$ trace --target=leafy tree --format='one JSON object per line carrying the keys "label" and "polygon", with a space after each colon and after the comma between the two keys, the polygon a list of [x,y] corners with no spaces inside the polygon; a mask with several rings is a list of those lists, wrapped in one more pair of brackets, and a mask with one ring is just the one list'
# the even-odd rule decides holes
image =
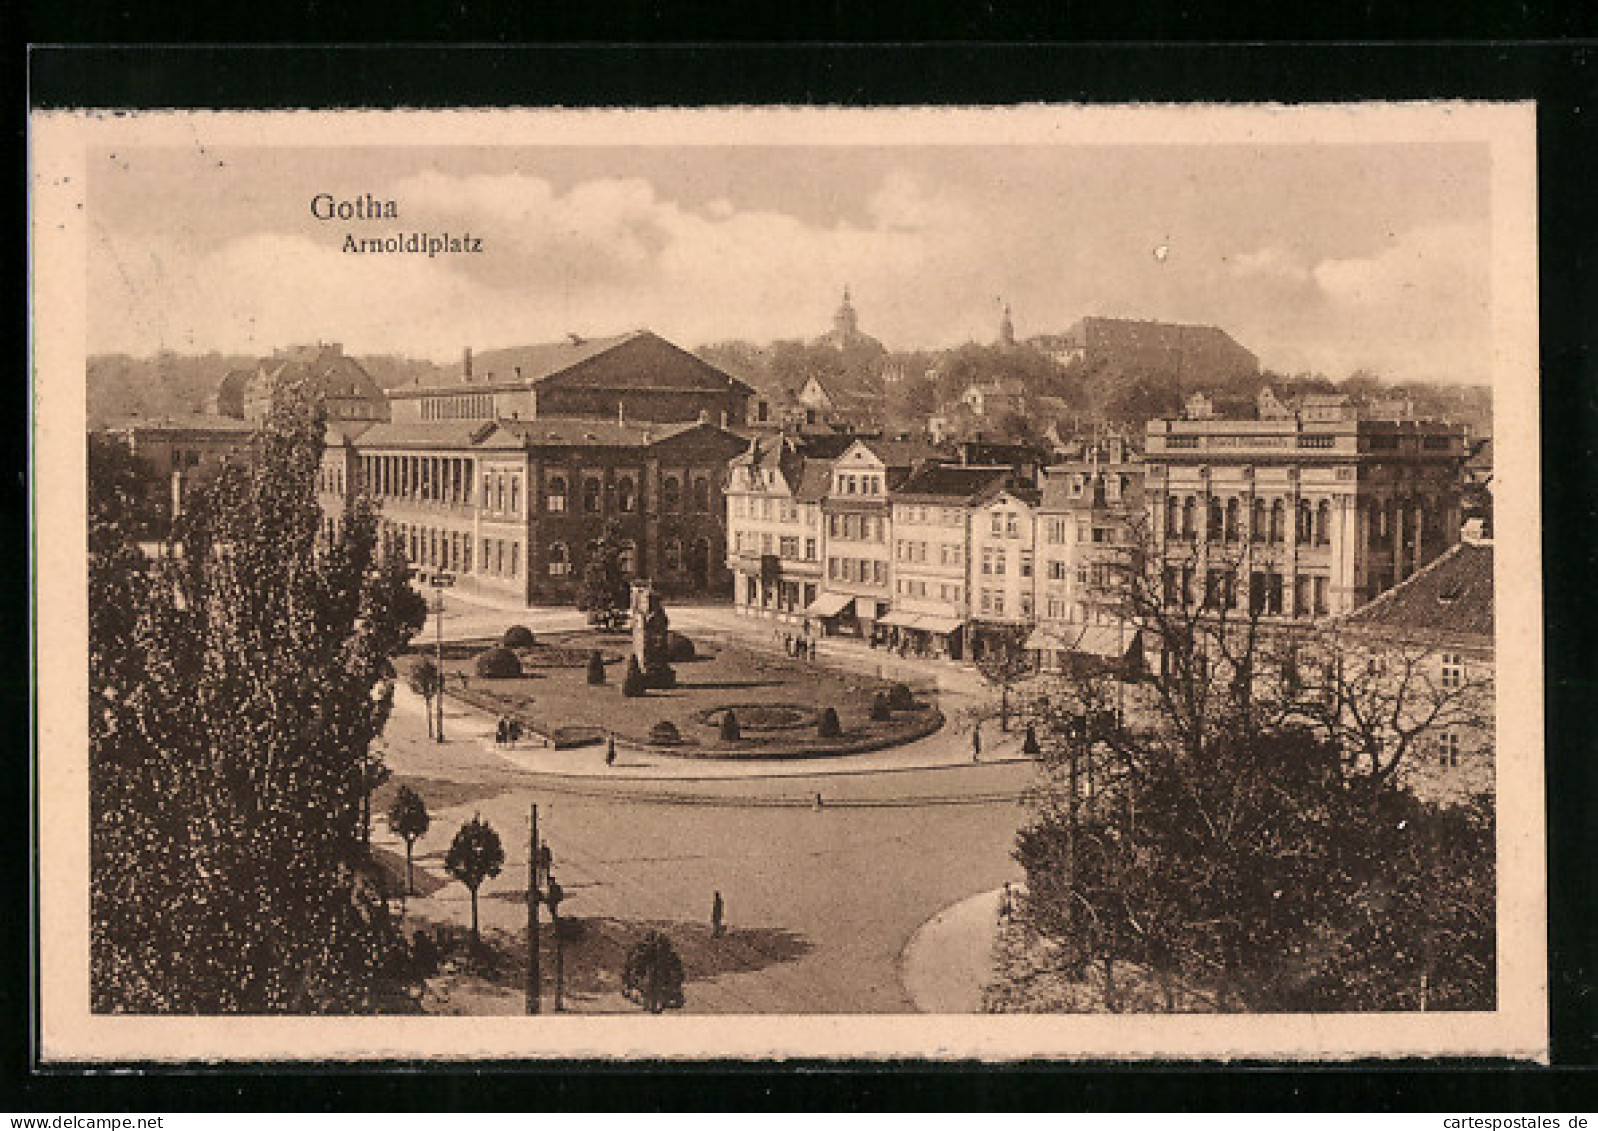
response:
{"label": "leafy tree", "polygon": [[681,960],[670,940],[658,931],[651,931],[629,950],[624,963],[623,976],[623,993],[629,999],[641,1005],[650,1013],[658,1014],[667,1009],[681,1009],[684,1004],[684,974]]}
{"label": "leafy tree", "polygon": [[523,625],[513,625],[505,631],[501,642],[504,647],[515,649],[531,648],[535,646],[536,638],[530,629]]}
{"label": "leafy tree", "polygon": [[892,716],[892,711],[887,694],[882,692],[874,694],[869,716],[872,721],[881,722],[890,720]]}
{"label": "leafy tree", "polygon": [[434,716],[432,708],[434,697],[443,691],[443,674],[431,658],[423,658],[412,668],[407,680],[410,690],[424,699],[429,737],[434,737]]}
{"label": "leafy tree", "polygon": [[[1246,599],[1226,599],[1242,568],[1212,542],[1209,563],[1226,576],[1212,577],[1206,600],[1184,600],[1164,588],[1160,562],[1138,530],[1097,599],[1157,644],[1164,657],[1159,677],[1128,684],[1113,669],[1083,669],[1050,683],[1030,708],[1041,751],[1041,779],[1015,853],[1029,877],[1026,910],[1037,929],[1060,941],[1076,963],[1101,966],[1107,1007],[1117,1008],[1117,964],[1134,961],[1153,972],[1174,1009],[1180,983],[1210,987],[1222,1009],[1416,1008],[1423,991],[1434,1005],[1477,1008],[1492,1000],[1492,893],[1490,881],[1447,882],[1447,872],[1492,873],[1491,820],[1444,811],[1395,788],[1389,754],[1345,756],[1327,722],[1326,689],[1306,680],[1295,654],[1306,645],[1298,635],[1269,627]],[[1328,637],[1320,660],[1336,671],[1340,642]]]}
{"label": "leafy tree", "polygon": [[230,468],[196,498],[182,525],[183,557],[140,563],[125,517],[110,506],[91,527],[90,592],[91,1002],[96,1011],[212,1013],[337,1012],[373,1009],[398,939],[365,856],[363,828],[367,789],[377,758],[371,748],[392,707],[393,658],[421,626],[425,613],[397,544],[382,539],[370,500],[354,496],[329,532],[314,494],[324,427],[314,403],[297,387],[285,387],[256,437],[251,465]]}
{"label": "leafy tree", "polygon": [[587,614],[591,624],[611,624],[627,610],[630,600],[629,583],[620,566],[620,556],[625,544],[619,523],[611,519],[591,550],[584,565],[576,599],[576,607]]}
{"label": "leafy tree", "polygon": [[406,894],[415,894],[413,874],[413,850],[415,842],[429,830],[431,819],[423,799],[407,785],[400,785],[388,813],[388,823],[392,832],[404,840],[406,847]]}
{"label": "leafy tree", "polygon": [[722,741],[729,742],[739,741],[741,737],[741,732],[735,712],[729,708],[723,715],[719,730],[719,736]]}
{"label": "leafy tree", "polygon": [[463,825],[454,838],[445,858],[445,868],[450,875],[468,887],[471,896],[472,916],[471,930],[474,943],[480,943],[478,907],[478,892],[484,880],[499,875],[505,859],[505,853],[498,834],[477,815],[472,820]]}
{"label": "leafy tree", "polygon": [[987,645],[977,663],[977,668],[985,680],[1000,691],[1000,726],[1002,731],[1008,731],[1011,714],[1011,695],[1016,684],[1031,674],[1032,665],[1029,657],[1016,641],[999,640]]}
{"label": "leafy tree", "polygon": [[475,660],[476,673],[481,677],[492,679],[509,679],[518,678],[523,674],[519,657],[514,651],[504,647],[497,646],[480,653]]}

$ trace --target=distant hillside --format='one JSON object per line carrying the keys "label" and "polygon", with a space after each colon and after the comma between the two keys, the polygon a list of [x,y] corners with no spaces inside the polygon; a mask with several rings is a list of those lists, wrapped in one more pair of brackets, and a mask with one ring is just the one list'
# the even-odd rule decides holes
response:
{"label": "distant hillside", "polygon": [[[86,360],[87,411],[90,422],[124,415],[156,416],[173,413],[202,412],[224,376],[233,369],[255,370],[263,360],[258,356],[220,354],[188,355],[166,352],[150,357],[135,358],[124,354],[92,355]],[[357,356],[356,360],[385,390],[420,379],[425,385],[456,374],[457,368],[396,355]]]}

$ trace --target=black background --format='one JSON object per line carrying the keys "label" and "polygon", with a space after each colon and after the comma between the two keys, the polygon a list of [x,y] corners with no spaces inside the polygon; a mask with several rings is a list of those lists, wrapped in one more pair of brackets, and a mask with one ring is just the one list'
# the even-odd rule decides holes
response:
{"label": "black background", "polygon": [[[1598,523],[1598,374],[1595,370],[1594,171],[1598,169],[1598,45],[1586,10],[1461,4],[1388,13],[1317,8],[1286,30],[1287,6],[1244,3],[1202,13],[1192,6],[1100,13],[1063,5],[1042,14],[943,4],[901,12],[863,4],[700,12],[673,24],[657,5],[609,5],[601,29],[593,5],[390,4],[377,11],[314,0],[290,12],[173,5],[145,14],[123,5],[6,6],[0,15],[10,48],[4,73],[14,209],[4,237],[14,280],[26,279],[26,107],[222,108],[791,103],[835,105],[1162,101],[1285,102],[1473,98],[1538,102],[1546,671],[1553,1069],[1472,1062],[1312,1068],[1184,1066],[667,1065],[620,1070],[578,1065],[511,1065],[468,1068],[155,1068],[133,1075],[38,1068],[28,917],[0,915],[6,958],[0,1110],[39,1114],[126,1110],[574,1109],[1025,1109],[1593,1111],[1595,1039],[1595,790],[1594,533]],[[3,878],[19,909],[34,879],[28,774],[32,763],[30,631],[48,631],[50,610],[32,610],[27,543],[15,535],[3,564],[11,653],[0,677],[0,712],[13,722]],[[3,389],[13,442],[5,447],[0,500],[19,531],[28,517],[29,378],[25,291],[16,285],[7,308],[16,349]],[[750,45],[778,36],[809,35],[811,45]],[[222,39],[275,42],[273,47],[197,46]],[[509,47],[513,33],[566,46]],[[380,36],[387,46],[316,46]],[[1298,42],[1254,42],[1267,30]]]}

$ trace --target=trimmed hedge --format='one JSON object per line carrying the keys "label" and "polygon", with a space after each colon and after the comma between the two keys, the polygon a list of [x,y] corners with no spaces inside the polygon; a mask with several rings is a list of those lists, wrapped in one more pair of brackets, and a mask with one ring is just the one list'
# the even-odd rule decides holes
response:
{"label": "trimmed hedge", "polygon": [[531,630],[522,625],[514,625],[507,629],[504,634],[501,642],[504,647],[516,649],[533,647],[536,643],[534,635]]}
{"label": "trimmed hedge", "polygon": [[682,662],[695,660],[697,654],[697,648],[693,641],[682,633],[672,630],[667,633],[667,658],[669,662]]}
{"label": "trimmed hedge", "polygon": [[902,711],[914,709],[916,703],[914,695],[910,688],[904,683],[895,683],[887,693],[890,709]]}
{"label": "trimmed hedge", "polygon": [[644,695],[647,689],[646,681],[635,656],[629,656],[627,668],[621,689],[623,696],[628,697],[640,697]]}
{"label": "trimmed hedge", "polygon": [[722,741],[735,742],[741,740],[741,734],[736,714],[733,710],[727,710],[723,715],[720,727],[720,737]]}
{"label": "trimmed hedge", "polygon": [[603,685],[605,681],[605,671],[602,653],[597,649],[591,652],[587,663],[586,680],[588,685]]}
{"label": "trimmed hedge", "polygon": [[495,647],[480,653],[475,660],[475,668],[477,675],[483,678],[496,679],[518,678],[523,674],[519,659],[514,651],[504,647]]}
{"label": "trimmed hedge", "polygon": [[682,740],[678,728],[670,721],[663,720],[654,724],[649,733],[649,740],[651,744],[660,745],[675,745],[680,744]]}
{"label": "trimmed hedge", "polygon": [[873,699],[869,717],[872,721],[879,722],[891,721],[892,716],[892,709],[889,703],[889,698],[887,694],[878,692]]}
{"label": "trimmed hedge", "polygon": [[823,738],[841,738],[842,730],[838,715],[835,709],[829,706],[822,711],[818,724],[818,735]]}

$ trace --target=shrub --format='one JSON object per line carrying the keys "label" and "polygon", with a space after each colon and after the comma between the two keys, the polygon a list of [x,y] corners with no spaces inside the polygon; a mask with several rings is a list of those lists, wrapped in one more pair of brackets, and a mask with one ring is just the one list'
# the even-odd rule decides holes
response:
{"label": "shrub", "polygon": [[690,638],[678,631],[669,631],[667,635],[667,659],[671,662],[678,662],[691,661],[696,658],[697,652],[696,646]]}
{"label": "shrub", "polygon": [[736,713],[730,709],[723,714],[720,726],[720,737],[722,741],[729,742],[740,741],[741,735]]}
{"label": "shrub", "polygon": [[891,709],[900,711],[913,710],[916,704],[914,695],[910,688],[904,683],[895,683],[888,692],[888,702]]}
{"label": "shrub", "polygon": [[476,659],[475,666],[477,675],[484,678],[497,679],[517,678],[523,675],[519,659],[514,651],[502,646],[489,649],[479,654]]}
{"label": "shrub", "polygon": [[823,738],[841,738],[842,730],[836,710],[829,706],[822,711],[818,724],[818,735]]}
{"label": "shrub", "polygon": [[622,685],[622,694],[626,697],[639,697],[644,695],[647,689],[643,673],[638,664],[636,656],[629,656],[626,672]]}
{"label": "shrub", "polygon": [[654,724],[649,733],[649,742],[658,745],[673,745],[681,743],[681,735],[674,723],[663,720]]}
{"label": "shrub", "polygon": [[667,690],[674,688],[677,682],[675,671],[667,664],[662,664],[656,670],[646,673],[645,680],[646,686],[654,689]]}
{"label": "shrub", "polygon": [[890,721],[892,715],[892,710],[887,693],[879,692],[874,697],[870,711],[870,720],[878,722]]}
{"label": "shrub", "polygon": [[605,681],[605,670],[602,653],[596,648],[590,653],[587,663],[587,671],[586,676],[588,685],[603,685]]}
{"label": "shrub", "polygon": [[683,1008],[683,965],[675,949],[665,936],[655,931],[651,931],[631,948],[625,959],[622,982],[624,995],[650,1012],[657,1014],[668,1008]]}
{"label": "shrub", "polygon": [[504,647],[516,649],[533,647],[535,643],[535,638],[531,630],[522,625],[514,625],[506,630],[501,642]]}

